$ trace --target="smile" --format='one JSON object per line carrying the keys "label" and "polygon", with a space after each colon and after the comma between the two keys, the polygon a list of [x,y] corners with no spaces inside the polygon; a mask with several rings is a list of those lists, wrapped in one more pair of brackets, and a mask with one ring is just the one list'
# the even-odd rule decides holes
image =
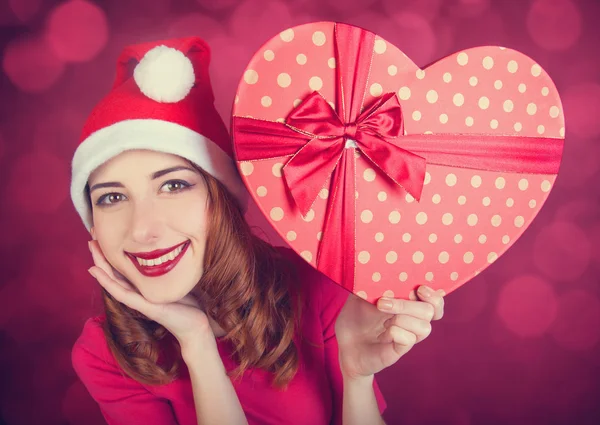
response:
{"label": "smile", "polygon": [[155,277],[163,275],[167,273],[173,269],[184,255],[190,244],[189,240],[172,247],[164,249],[160,249],[149,252],[132,253],[126,252],[126,254],[142,275],[150,277]]}

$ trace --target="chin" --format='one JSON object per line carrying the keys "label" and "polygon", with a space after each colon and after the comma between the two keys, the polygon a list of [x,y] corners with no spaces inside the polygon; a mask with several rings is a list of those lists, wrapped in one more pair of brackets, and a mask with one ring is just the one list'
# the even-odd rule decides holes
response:
{"label": "chin", "polygon": [[138,288],[145,299],[154,304],[165,304],[177,302],[179,301],[192,291],[195,285],[192,284],[175,288],[167,283],[158,285],[157,287],[149,288],[145,285],[138,286]]}

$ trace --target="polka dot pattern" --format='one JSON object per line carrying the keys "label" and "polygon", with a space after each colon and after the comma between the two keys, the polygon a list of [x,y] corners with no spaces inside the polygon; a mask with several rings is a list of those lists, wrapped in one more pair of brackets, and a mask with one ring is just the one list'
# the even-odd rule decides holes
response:
{"label": "polka dot pattern", "polygon": [[[426,281],[449,292],[468,281],[499,258],[525,231],[545,201],[554,184],[555,176],[475,170],[428,164],[424,189],[420,202],[383,177],[363,155],[356,157],[356,264],[355,293],[372,302],[388,291],[405,298],[414,287]],[[385,93],[394,92],[402,105],[405,129],[408,134],[459,133],[513,134],[523,136],[539,136],[542,128],[544,137],[564,137],[564,117],[554,85],[545,72],[529,58],[511,49],[480,47],[458,52],[422,71],[393,45],[376,36],[369,79],[364,100],[366,106]],[[265,45],[250,62],[238,88],[234,114],[273,121],[285,116],[314,88],[329,102],[336,102],[334,81],[336,66],[332,23],[322,22],[298,27],[283,32]],[[326,215],[326,207],[334,188],[329,180],[325,182],[307,217],[302,217],[290,199],[280,171],[289,158],[273,158],[239,163],[241,174],[252,195],[277,230],[306,261],[315,266]]]}

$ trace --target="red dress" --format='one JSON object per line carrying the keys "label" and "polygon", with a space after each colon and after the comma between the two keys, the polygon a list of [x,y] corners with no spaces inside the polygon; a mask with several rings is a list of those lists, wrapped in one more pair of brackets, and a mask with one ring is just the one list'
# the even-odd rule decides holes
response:
{"label": "red dress", "polygon": [[[301,279],[305,302],[302,320],[304,338],[321,346],[317,347],[301,342],[300,367],[287,389],[282,391],[271,387],[270,373],[259,369],[247,370],[241,379],[232,381],[250,425],[342,425],[342,378],[339,365],[337,342],[334,331],[335,321],[349,294],[299,258],[295,262]],[[104,316],[88,319],[80,336],[73,347],[72,358],[74,369],[100,408],[109,425],[197,425],[191,382],[185,368],[182,364],[180,377],[170,384],[158,386],[143,385],[124,374],[109,349],[101,327]],[[226,369],[230,371],[237,367],[230,357],[231,345],[217,338],[217,345]],[[380,412],[384,411],[386,403],[375,381],[374,388]]]}

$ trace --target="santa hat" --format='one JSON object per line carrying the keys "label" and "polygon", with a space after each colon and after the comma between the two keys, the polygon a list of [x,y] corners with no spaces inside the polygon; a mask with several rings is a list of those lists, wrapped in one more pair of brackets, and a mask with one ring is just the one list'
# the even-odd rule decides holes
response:
{"label": "santa hat", "polygon": [[88,231],[92,225],[91,211],[85,190],[90,175],[97,167],[126,150],[144,149],[174,154],[189,160],[222,182],[237,199],[244,210],[247,206],[248,194],[235,165],[230,138],[225,125],[214,107],[214,99],[208,73],[210,54],[209,46],[201,38],[191,37],[130,46],[125,48],[118,59],[116,79],[111,91],[94,109],[85,124],[79,144],[72,161],[71,198]]}

